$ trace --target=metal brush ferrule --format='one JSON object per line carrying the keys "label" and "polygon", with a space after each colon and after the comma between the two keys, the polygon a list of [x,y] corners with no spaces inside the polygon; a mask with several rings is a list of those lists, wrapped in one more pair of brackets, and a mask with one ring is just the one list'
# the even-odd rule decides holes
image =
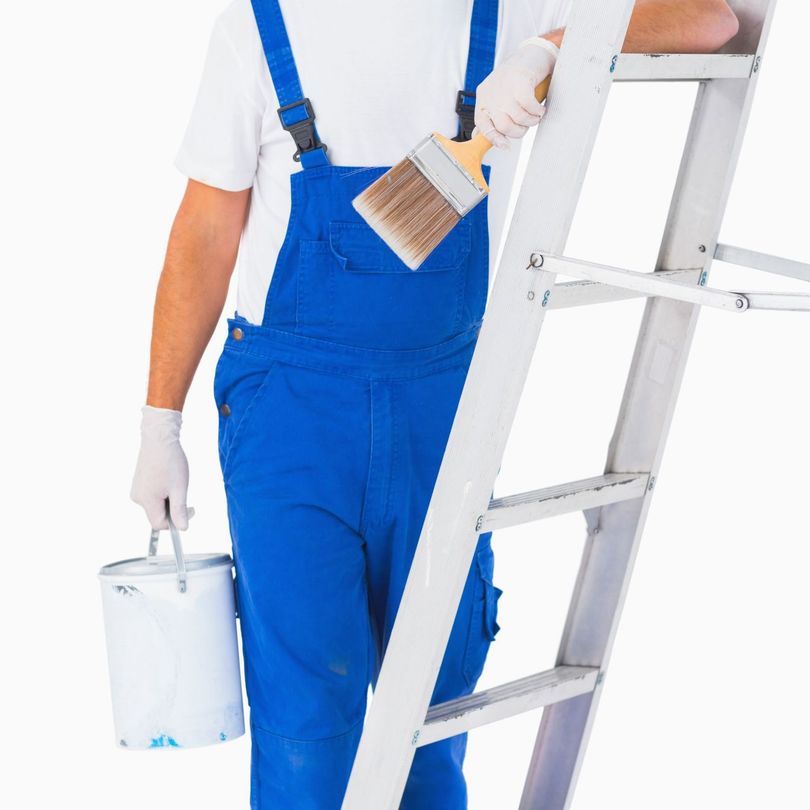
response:
{"label": "metal brush ferrule", "polygon": [[430,135],[423,140],[406,156],[440,193],[462,218],[486,196],[487,192],[467,171],[439,142],[434,136]]}

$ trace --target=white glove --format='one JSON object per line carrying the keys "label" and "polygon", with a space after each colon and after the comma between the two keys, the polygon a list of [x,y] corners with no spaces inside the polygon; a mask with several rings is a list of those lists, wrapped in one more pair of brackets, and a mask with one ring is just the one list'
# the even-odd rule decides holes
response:
{"label": "white glove", "polygon": [[189,479],[189,469],[187,459],[178,439],[183,416],[180,411],[144,405],[142,409],[141,434],[141,444],[130,494],[131,499],[144,508],[152,529],[169,529],[166,499],[168,499],[171,518],[177,528],[183,530],[188,529],[188,521],[194,510],[187,509],[187,494]]}
{"label": "white glove", "polygon": [[555,44],[541,37],[534,37],[524,41],[519,48],[494,69],[476,90],[475,124],[477,131],[483,134],[497,147],[508,148],[509,144],[508,138],[520,138],[527,132],[528,128],[538,124],[546,109],[535,97],[535,90],[551,73],[556,63],[559,50]]}

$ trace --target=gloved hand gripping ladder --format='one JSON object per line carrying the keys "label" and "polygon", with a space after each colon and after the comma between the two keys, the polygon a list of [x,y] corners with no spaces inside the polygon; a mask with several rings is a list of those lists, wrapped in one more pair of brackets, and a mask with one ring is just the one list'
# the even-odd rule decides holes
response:
{"label": "gloved hand gripping ladder", "polygon": [[[537,707],[546,706],[520,804],[521,810],[563,810],[569,808],[590,731],[700,307],[712,306],[738,313],[756,309],[810,310],[810,295],[728,292],[705,287],[713,257],[810,281],[810,266],[717,243],[717,239],[761,64],[762,54],[776,0],[729,0],[741,22],[741,33],[720,54],[620,55],[634,0],[575,0],[550,92],[547,113],[538,131],[484,321],[375,692],[343,804],[343,810],[394,810],[398,807],[415,748]],[[491,493],[546,311],[634,297],[646,297],[648,301],[603,475],[491,501]],[[581,509],[590,528],[555,668],[443,704],[428,706],[479,533]],[[688,80],[700,82],[691,126],[655,272],[642,273],[572,260],[561,256],[612,81]],[[579,280],[555,285],[558,271]]]}

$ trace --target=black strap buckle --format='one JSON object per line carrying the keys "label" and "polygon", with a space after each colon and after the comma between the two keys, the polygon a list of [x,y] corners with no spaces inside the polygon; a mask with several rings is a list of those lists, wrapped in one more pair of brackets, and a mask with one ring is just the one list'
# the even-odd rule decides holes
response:
{"label": "black strap buckle", "polygon": [[[281,107],[277,111],[283,129],[291,134],[298,149],[293,156],[294,160],[300,162],[302,153],[321,148],[326,152],[327,148],[325,144],[321,142],[316,133],[314,124],[315,116],[309,97]],[[305,117],[294,120],[289,123],[285,122],[285,112],[301,107],[302,104],[304,108]]]}
{"label": "black strap buckle", "polygon": [[460,127],[459,134],[452,140],[457,141],[466,141],[471,139],[473,130],[475,125],[474,120],[476,97],[476,93],[462,90],[458,92],[455,110],[460,119]]}

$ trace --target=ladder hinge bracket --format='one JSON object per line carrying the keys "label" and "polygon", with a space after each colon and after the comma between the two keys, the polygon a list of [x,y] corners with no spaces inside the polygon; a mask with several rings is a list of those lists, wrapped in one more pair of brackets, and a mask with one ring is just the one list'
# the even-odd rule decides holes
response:
{"label": "ladder hinge bracket", "polygon": [[543,266],[545,261],[544,257],[541,253],[533,252],[530,256],[529,263],[525,269],[541,269]]}
{"label": "ladder hinge bracket", "polygon": [[484,515],[479,515],[476,521],[475,528],[476,531],[480,531],[482,529],[484,521]]}

